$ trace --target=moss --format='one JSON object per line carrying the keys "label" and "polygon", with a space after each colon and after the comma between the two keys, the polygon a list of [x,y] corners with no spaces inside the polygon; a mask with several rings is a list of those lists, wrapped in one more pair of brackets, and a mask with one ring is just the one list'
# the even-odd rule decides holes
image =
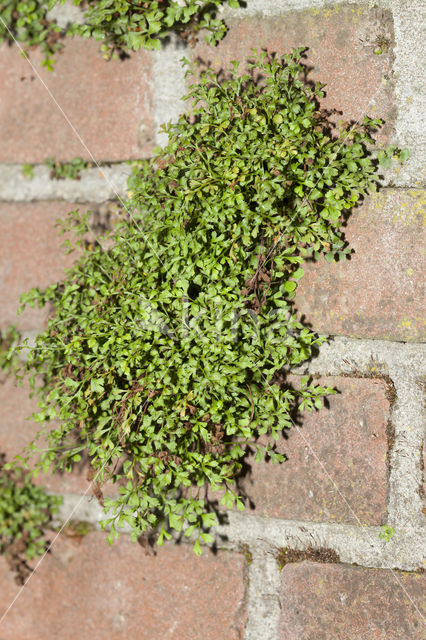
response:
{"label": "moss", "polygon": [[75,538],[82,538],[96,529],[95,525],[89,522],[85,521],[70,520],[65,526],[59,526],[55,529],[59,530],[67,536]]}
{"label": "moss", "polygon": [[253,561],[253,556],[250,550],[249,545],[244,543],[239,546],[239,551],[244,555],[247,566],[251,565]]}
{"label": "moss", "polygon": [[283,548],[279,551],[276,558],[280,571],[283,569],[286,564],[291,563],[301,562],[306,560],[314,562],[329,563],[336,563],[340,561],[338,554],[334,550],[323,547],[316,549],[309,546],[306,550],[299,550]]}

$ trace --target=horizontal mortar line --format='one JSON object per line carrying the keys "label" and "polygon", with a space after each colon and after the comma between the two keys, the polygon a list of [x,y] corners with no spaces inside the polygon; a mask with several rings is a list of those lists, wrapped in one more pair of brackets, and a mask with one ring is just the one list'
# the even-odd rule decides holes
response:
{"label": "horizontal mortar line", "polygon": [[376,340],[360,340],[335,337],[327,343],[321,345],[318,356],[293,371],[298,373],[338,375],[344,374],[371,377],[389,376],[395,389],[395,401],[390,404],[390,423],[393,433],[393,445],[390,450],[387,509],[389,523],[398,529],[410,523],[411,527],[416,528],[425,522],[422,510],[423,506],[420,490],[422,484],[421,447],[424,437],[424,424],[422,419],[423,393],[419,381],[426,368],[426,344],[399,343]]}
{"label": "horizontal mortar line", "polygon": [[[426,345],[383,341],[378,340],[345,338],[339,337],[321,345],[319,355],[310,362],[293,370],[295,374],[304,373],[326,375],[371,376],[373,366],[375,376],[389,375],[396,389],[397,404],[392,406],[391,418],[394,435],[394,443],[391,452],[389,480],[388,513],[391,524],[401,530],[409,523],[414,530],[423,523],[422,503],[418,490],[421,485],[422,473],[420,462],[420,449],[424,436],[423,425],[420,417],[423,399],[421,388],[416,383],[426,365]],[[25,332],[30,343],[34,341],[35,333]]]}
{"label": "horizontal mortar line", "polygon": [[379,375],[387,375],[392,379],[397,375],[401,367],[407,368],[411,375],[414,371],[419,376],[426,373],[426,342],[407,342],[365,338],[354,338],[343,336],[327,335],[327,341],[320,346],[318,355],[314,355],[311,359],[292,369],[293,373],[304,373],[328,375],[357,375],[361,374],[370,375],[374,372]]}
{"label": "horizontal mortar line", "polygon": [[[327,341],[320,346],[318,355],[314,355],[310,360],[291,368],[291,372],[297,375],[302,375],[307,373],[314,374],[356,377],[360,375],[371,376],[372,371],[371,366],[375,366],[374,372],[379,376],[386,375],[393,378],[395,368],[405,367],[409,370],[411,379],[413,372],[416,377],[426,374],[426,343],[420,343],[392,341],[377,339],[352,338],[343,336],[327,335]],[[22,341],[28,339],[29,348],[34,347],[36,336],[44,332],[46,328],[40,327],[21,331]]]}
{"label": "horizontal mortar line", "polygon": [[[291,372],[297,375],[307,374],[358,377],[363,375],[369,377],[372,373],[372,364],[374,368],[374,373],[380,377],[386,375],[392,379],[396,377],[395,370],[399,371],[401,367],[408,369],[410,380],[413,376],[417,378],[426,373],[426,343],[407,343],[370,339],[361,339],[338,336],[326,336],[329,341],[324,343],[320,346],[318,355],[313,356],[309,361],[291,368]],[[34,346],[37,335],[42,333],[47,329],[40,327],[21,331],[22,342],[27,338],[30,349]]]}
{"label": "horizontal mortar line", "polygon": [[62,200],[79,203],[100,203],[117,198],[117,194],[121,197],[127,197],[127,180],[132,171],[131,165],[124,162],[98,168],[90,168],[82,170],[80,179],[50,179],[50,168],[44,165],[34,165],[34,178],[25,177],[22,172],[22,164],[0,164],[0,201],[23,202],[50,200]]}
{"label": "horizontal mortar line", "polygon": [[226,536],[236,548],[244,544],[272,553],[277,552],[283,548],[289,548],[303,551],[309,548],[316,550],[330,549],[336,553],[341,563],[354,564],[366,567],[377,568],[416,570],[422,568],[426,557],[425,531],[423,527],[399,529],[388,542],[378,538],[382,527],[372,525],[363,527],[342,523],[320,523],[305,521],[287,520],[234,512],[227,512],[229,523],[215,527],[217,537]]}
{"label": "horizontal mortar line", "polygon": [[[272,2],[269,0],[246,0],[246,7],[238,9],[232,9],[225,3],[218,8],[218,15],[222,18],[245,17],[259,14],[263,16],[276,16],[282,13],[297,10],[305,10],[321,8],[334,7],[340,4],[346,4],[341,0],[308,0],[275,0]],[[84,22],[83,17],[84,11],[79,7],[70,6],[66,4],[55,6],[49,13],[50,19],[56,19],[61,27],[66,27],[71,20],[82,23]],[[357,6],[363,5],[369,9],[371,6],[371,0],[349,0],[349,3]],[[392,0],[378,0],[378,4],[385,8],[392,8]]]}
{"label": "horizontal mortar line", "polygon": [[[406,529],[397,532],[391,540],[387,542],[378,538],[382,527],[376,526],[359,527],[347,524],[321,523],[276,519],[232,512],[222,514],[229,519],[227,524],[216,525],[212,530],[216,538],[216,545],[220,548],[229,548],[238,551],[243,545],[247,545],[252,549],[269,553],[277,553],[285,547],[302,551],[308,549],[330,549],[336,552],[341,563],[356,564],[364,567],[413,570],[422,568],[426,555],[424,528]],[[54,523],[58,525],[68,522],[85,522],[92,525],[97,529],[101,528],[99,522],[109,517],[103,510],[95,498],[73,494],[56,494],[64,499]],[[120,531],[124,534],[130,533],[130,528],[127,524]]]}
{"label": "horizontal mortar line", "polygon": [[[121,198],[127,198],[127,180],[132,172],[131,165],[124,162],[93,168],[82,169],[78,180],[69,178],[63,179],[51,179],[50,174],[50,168],[42,164],[33,165],[34,178],[27,178],[22,171],[22,163],[0,163],[0,201],[11,202],[29,202],[34,201],[57,200],[80,203],[100,203],[117,198],[117,194]],[[389,189],[407,190],[422,189],[417,185],[404,185],[392,186],[392,174],[389,174],[382,185],[382,193]],[[174,119],[178,118],[175,112]]]}
{"label": "horizontal mortar line", "polygon": [[[295,11],[300,11],[333,8],[337,5],[346,5],[342,0],[275,0],[272,2],[269,0],[246,0],[246,7],[242,9],[233,9],[225,4],[220,7],[218,11],[220,17],[226,19],[250,16],[267,17],[276,17],[284,13]],[[371,8],[371,0],[349,0],[349,4]],[[392,0],[379,0],[379,3],[383,8],[387,8]]]}

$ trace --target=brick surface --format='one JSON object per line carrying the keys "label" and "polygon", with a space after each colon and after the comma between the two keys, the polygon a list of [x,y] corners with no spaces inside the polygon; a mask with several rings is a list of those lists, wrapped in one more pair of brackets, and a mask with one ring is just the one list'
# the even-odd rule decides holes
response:
{"label": "brick surface", "polygon": [[[206,550],[198,559],[189,547],[168,545],[158,550],[157,556],[148,556],[138,544],[133,544],[124,536],[110,548],[106,542],[104,533],[90,533],[81,541],[69,539],[62,535],[57,540],[50,555],[46,557],[3,622],[0,633],[2,640],[73,640],[77,638],[84,640],[162,640],[166,638],[178,640],[236,640],[243,637],[244,614],[244,562],[241,555],[222,552],[215,555]],[[7,571],[5,560],[0,558],[0,599],[2,612],[18,591],[11,573]]]}
{"label": "brick surface", "polygon": [[[269,53],[275,52],[279,55],[290,53],[292,47],[308,47],[306,63],[312,70],[308,79],[325,83],[326,96],[322,104],[325,108],[341,110],[344,114],[335,118],[360,120],[366,113],[372,116],[384,118],[388,124],[377,139],[387,139],[395,116],[393,102],[391,81],[393,29],[389,13],[354,5],[338,5],[332,8],[295,11],[276,17],[251,17],[228,20],[229,31],[223,41],[213,50],[204,44],[198,44],[193,51],[193,59],[198,57],[207,62],[216,70],[222,67],[229,68],[231,60],[244,61],[252,55],[250,49],[267,49]],[[380,55],[374,55],[378,34],[384,34],[388,43],[387,50]]]}
{"label": "brick surface", "polygon": [[18,319],[17,314],[20,295],[37,286],[44,287],[61,278],[65,268],[71,266],[74,254],[66,255],[60,245],[64,241],[55,227],[56,220],[63,217],[77,207],[84,213],[90,206],[51,201],[32,203],[0,203],[0,328],[14,323],[22,330],[41,328],[46,318],[46,310],[32,309],[28,308]]}
{"label": "brick surface", "polygon": [[424,234],[425,192],[420,190],[405,190],[387,189],[369,197],[361,207],[353,211],[344,230],[346,239],[354,252],[350,260],[328,264],[323,257],[317,262],[306,265],[305,276],[300,282],[295,299],[297,312],[320,333],[407,341],[424,341],[426,337],[424,313]]}
{"label": "brick surface", "polygon": [[106,62],[99,53],[99,43],[79,38],[67,39],[63,54],[59,55],[53,72],[49,72],[40,66],[42,57],[39,51],[31,52],[31,62],[52,94],[54,101],[28,62],[21,56],[17,47],[0,46],[0,131],[1,137],[0,162],[40,162],[51,155],[66,161],[78,155],[89,160],[89,155],[60,111],[62,109],[96,160],[120,160],[148,155],[152,147],[153,125],[151,75],[151,55],[144,50],[134,54],[128,60]]}
{"label": "brick surface", "polygon": [[342,522],[354,524],[381,524],[386,512],[387,440],[386,431],[389,414],[389,404],[384,383],[379,380],[329,377],[313,381],[337,389],[340,393],[328,397],[329,407],[316,412],[302,412],[299,429],[294,427],[286,433],[286,438],[279,439],[277,450],[284,453],[288,459],[280,465],[265,462],[255,463],[252,458],[248,458],[249,472],[240,485],[255,505],[254,513],[263,516],[321,522]]}
{"label": "brick surface", "polygon": [[281,617],[279,625],[279,638],[283,640],[424,640],[424,625],[426,576],[419,574],[406,574],[388,570],[368,569],[338,565],[325,565],[308,562],[286,565],[282,571],[281,608]]}
{"label": "brick surface", "polygon": [[[64,237],[59,235],[55,225],[56,220],[63,217],[70,211],[78,207],[82,213],[90,208],[94,213],[93,222],[98,225],[104,221],[105,212],[102,205],[74,205],[69,203],[49,201],[33,203],[0,203],[0,327],[4,328],[11,323],[17,325],[21,331],[43,329],[47,319],[47,310],[27,308],[21,316],[16,315],[19,304],[19,296],[36,286],[43,287],[58,280],[63,276],[65,268],[71,266],[75,253],[67,256],[61,247]],[[0,452],[5,452],[9,461],[34,439],[41,425],[28,418],[37,410],[37,400],[29,397],[30,391],[28,386],[16,386],[12,378],[0,373]],[[84,493],[89,486],[86,479],[87,464],[83,462],[76,465],[72,474],[39,475],[35,483],[42,484],[50,491]],[[116,486],[106,485],[105,494],[111,495],[117,491]]]}
{"label": "brick surface", "polygon": [[[30,398],[30,390],[28,386],[16,386],[11,376],[0,375],[0,452],[6,454],[7,461],[11,461],[15,455],[22,453],[23,449],[34,439],[42,426],[30,418],[33,412],[37,412],[37,402],[35,398]],[[89,483],[86,479],[87,468],[83,462],[76,464],[72,473],[41,474],[35,479],[35,483],[43,486],[49,491],[64,493],[75,493],[82,494],[88,489]],[[40,439],[38,444],[42,448],[44,440]],[[90,488],[87,495],[91,495]]]}

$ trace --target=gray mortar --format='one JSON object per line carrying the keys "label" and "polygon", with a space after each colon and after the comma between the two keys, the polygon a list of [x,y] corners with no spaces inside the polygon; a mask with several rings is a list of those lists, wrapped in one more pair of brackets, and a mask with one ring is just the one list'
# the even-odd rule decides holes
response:
{"label": "gray mortar", "polygon": [[393,13],[395,38],[394,57],[394,77],[396,98],[398,113],[395,125],[395,143],[401,147],[409,147],[411,154],[411,159],[403,165],[395,177],[394,182],[397,186],[417,186],[425,184],[426,170],[425,150],[426,146],[426,85],[424,77],[424,70],[426,62],[426,3],[419,0],[386,0]]}
{"label": "gray mortar", "polygon": [[357,340],[340,337],[334,337],[329,343],[322,345],[319,356],[295,371],[304,373],[338,375],[385,375],[390,377],[394,385],[396,393],[396,401],[391,410],[391,424],[394,435],[394,444],[391,451],[389,484],[388,511],[389,524],[393,526],[415,528],[424,524],[425,520],[422,511],[422,503],[420,488],[422,483],[421,448],[424,438],[424,422],[422,418],[423,404],[423,393],[417,379],[426,373],[426,344],[408,344],[374,340]]}
{"label": "gray mortar", "polygon": [[[44,165],[33,165],[33,178],[25,177],[22,171],[22,164],[0,164],[0,201],[21,202],[52,200],[64,200],[70,202],[90,202],[101,203],[108,200],[120,198],[127,199],[126,181],[131,172],[131,166],[124,162],[98,168],[81,169],[79,180],[71,179],[50,179],[50,169]],[[164,121],[170,120],[175,121],[183,109],[179,108],[177,100],[169,105],[164,102]],[[165,145],[167,141],[167,134],[159,131],[161,122],[159,117],[156,139],[157,145]],[[387,171],[381,186],[394,182],[394,175],[393,171]]]}
{"label": "gray mortar", "polygon": [[90,202],[101,203],[118,197],[125,198],[127,179],[131,172],[131,166],[125,163],[115,164],[115,165],[82,170],[80,180],[68,179],[50,179],[50,170],[47,166],[39,165],[34,167],[34,175],[32,179],[25,177],[22,172],[22,165],[16,165],[0,164],[0,201],[12,201],[63,200],[70,202]]}
{"label": "gray mortar", "polygon": [[[243,18],[247,16],[274,17],[293,11],[316,9],[331,7],[341,4],[335,0],[246,0],[246,7],[237,9],[232,9],[226,4],[221,6],[218,13],[223,18]],[[358,4],[362,4],[369,3],[361,0]]]}
{"label": "gray mortar", "polygon": [[[423,438],[423,426],[421,422],[422,393],[417,378],[426,370],[426,345],[397,343],[377,340],[360,340],[341,337],[331,337],[328,343],[322,345],[318,355],[308,363],[295,369],[294,373],[308,373],[312,375],[389,376],[395,386],[396,398],[391,415],[395,440],[390,459],[388,522],[396,531],[389,541],[378,538],[382,528],[375,526],[356,526],[344,524],[306,522],[263,517],[231,511],[227,513],[226,523],[216,526],[214,532],[217,547],[239,551],[243,547],[249,549],[253,559],[249,567],[249,581],[247,599],[248,622],[245,631],[245,640],[277,640],[280,609],[280,573],[276,559],[281,549],[329,549],[336,553],[340,562],[368,568],[388,569],[397,587],[400,581],[394,570],[416,571],[423,567],[426,557],[426,549],[419,488],[421,480],[420,449]],[[99,504],[93,498],[66,495],[58,517],[62,522],[68,519],[90,522],[99,528],[99,521],[105,517]]]}
{"label": "gray mortar", "polygon": [[[389,542],[379,539],[380,528],[328,523],[297,522],[229,512],[227,524],[216,527],[217,545],[237,550],[247,544],[254,558],[249,567],[248,620],[245,637],[250,640],[276,640],[279,614],[280,580],[276,556],[283,547],[305,550],[309,547],[316,549],[327,548],[336,552],[341,562],[368,567],[415,570],[422,566],[425,557],[424,526],[419,489],[421,480],[420,449],[424,436],[421,420],[422,396],[418,378],[425,369],[426,346],[371,340],[358,340],[336,337],[329,343],[322,346],[318,357],[297,370],[326,375],[371,375],[375,365],[374,373],[390,376],[395,387],[397,399],[392,409],[391,418],[395,439],[390,458],[388,522],[397,531]],[[372,8],[376,6],[391,9],[393,14],[395,39],[394,79],[397,108],[394,143],[409,147],[413,158],[397,172],[386,174],[398,186],[415,187],[424,182],[425,166],[423,151],[426,137],[425,90],[423,79],[425,40],[423,29],[426,6],[419,0],[363,0],[354,4]],[[99,202],[111,198],[111,193],[93,169],[89,180],[84,173],[81,181],[50,181],[47,169],[36,167],[34,181],[25,179],[16,167],[0,168],[0,198],[14,201],[53,198],[76,202],[85,201]],[[185,93],[183,69],[179,61],[186,51],[173,39],[158,52],[153,53],[153,84],[156,129],[164,122],[175,119],[186,108],[180,97]],[[247,8],[238,10],[223,8],[221,17],[243,19],[248,16],[279,16],[291,11],[331,7],[338,3],[330,0],[247,0]],[[98,526],[105,515],[95,499],[66,494],[58,519],[90,522]],[[68,12],[78,10],[71,5],[55,7],[54,11],[63,24],[76,17]],[[118,180],[116,190],[125,195],[125,178],[116,176],[114,166],[111,180]],[[167,137],[165,133],[157,133],[157,144],[165,144]]]}
{"label": "gray mortar", "polygon": [[56,518],[54,522],[55,526],[71,520],[75,522],[86,522],[91,524],[100,529],[99,522],[105,518],[104,510],[95,498],[84,495],[65,494],[63,497],[63,503],[60,507]]}
{"label": "gray mortar", "polygon": [[415,528],[424,524],[425,519],[422,512],[423,502],[421,494],[422,477],[421,456],[421,451],[424,440],[423,402],[422,389],[415,377],[410,374],[408,368],[404,370],[391,370],[391,377],[394,382],[397,399],[392,412],[391,418],[394,430],[394,444],[391,450],[390,457],[389,491],[388,506],[388,523],[393,526],[406,525]]}
{"label": "gray mortar", "polygon": [[156,145],[163,146],[167,144],[168,137],[166,133],[160,131],[160,126],[170,121],[176,122],[178,118],[186,109],[185,103],[182,99],[186,92],[185,79],[184,75],[185,70],[180,60],[186,56],[187,48],[183,42],[173,35],[168,40],[159,51],[155,52],[152,72],[153,76],[153,85]]}
{"label": "gray mortar", "polygon": [[47,18],[51,20],[55,20],[61,28],[66,29],[72,22],[82,24],[84,21],[84,10],[79,6],[74,5],[71,0],[66,0],[65,4],[56,4],[47,14]]}
{"label": "gray mortar", "polygon": [[286,520],[229,512],[228,523],[215,527],[218,546],[223,545],[238,549],[242,545],[248,545],[251,551],[255,550],[273,553],[275,558],[283,547],[302,551],[308,548],[319,549],[330,549],[336,552],[340,562],[374,568],[414,570],[421,568],[425,559],[424,529],[416,529],[398,528],[392,538],[387,542],[379,537],[381,527],[361,527],[350,525],[330,523],[320,523]]}
{"label": "gray mortar", "polygon": [[[255,516],[231,511],[227,515],[227,524],[217,525],[213,530],[217,547],[239,551],[244,546],[248,546],[253,556],[270,554],[275,560],[281,549],[288,548],[302,551],[309,548],[318,549],[330,549],[336,552],[340,562],[372,568],[405,570],[412,571],[422,568],[426,556],[423,528],[398,527],[393,537],[387,542],[379,537],[381,530],[379,526],[361,527],[344,524],[305,522]],[[87,522],[100,529],[99,522],[107,517],[94,497],[65,494],[55,524],[63,523],[69,520]],[[257,566],[254,561],[249,567],[251,576]],[[121,531],[128,534],[129,529],[126,524]],[[191,543],[191,539],[182,541]]]}
{"label": "gray mortar", "polygon": [[426,373],[426,343],[412,343],[394,342],[383,340],[356,339],[339,336],[330,336],[327,342],[322,345],[318,354],[308,362],[294,370],[301,373],[329,375],[353,374],[360,371],[368,374],[372,374],[372,367],[378,367],[374,371],[380,368],[380,372],[386,375],[391,375],[391,369],[394,375],[400,370],[407,369],[410,373],[415,372],[419,375]]}
{"label": "gray mortar", "polygon": [[248,618],[245,635],[245,640],[277,640],[277,630],[280,613],[280,572],[274,555],[257,551],[252,554],[252,561],[248,569],[248,576],[249,580],[247,596],[247,604]]}
{"label": "gray mortar", "polygon": [[[395,43],[394,48],[394,78],[397,113],[393,143],[401,147],[409,147],[412,157],[402,167],[398,166],[384,172],[386,176],[385,184],[392,184],[396,186],[414,187],[424,185],[426,181],[426,164],[424,152],[426,140],[426,112],[424,108],[426,101],[426,86],[423,75],[426,57],[425,33],[426,5],[420,0],[359,0],[355,2],[338,3],[334,0],[248,0],[245,9],[231,9],[225,4],[219,10],[219,14],[225,19],[243,19],[249,16],[266,17],[282,16],[289,12],[313,9],[325,9],[341,4],[352,4],[369,8],[381,7],[392,11],[393,15]],[[170,120],[174,121],[185,109],[185,104],[181,99],[185,92],[184,71],[179,59],[185,55],[186,47],[179,39],[172,35],[158,52],[153,53],[154,116],[156,131],[156,143],[161,146],[167,143],[167,134],[159,131],[161,125]],[[69,1],[64,5],[58,5],[53,8],[49,15],[64,27],[72,21],[82,22],[82,11]]]}

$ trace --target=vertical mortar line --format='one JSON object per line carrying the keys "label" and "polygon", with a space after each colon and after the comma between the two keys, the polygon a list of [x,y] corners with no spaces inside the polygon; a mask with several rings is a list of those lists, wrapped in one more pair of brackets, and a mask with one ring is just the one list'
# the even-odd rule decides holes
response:
{"label": "vertical mortar line", "polygon": [[390,374],[394,384],[397,397],[392,409],[391,416],[394,432],[394,444],[390,454],[388,512],[388,523],[392,526],[405,529],[421,527],[424,523],[421,493],[422,471],[420,456],[422,444],[424,439],[423,406],[423,396],[421,387],[415,375],[404,368],[396,370],[391,370]]}
{"label": "vertical mortar line", "polygon": [[397,186],[407,186],[412,187],[424,183],[426,172],[426,163],[424,153],[426,141],[426,113],[424,109],[426,98],[426,86],[424,82],[424,65],[426,57],[425,33],[426,11],[426,6],[423,0],[384,0],[393,13],[395,42],[394,55],[394,74],[397,114],[395,125],[396,143],[401,147],[409,147],[412,157],[400,169],[395,181]]}
{"label": "vertical mortar line", "polygon": [[187,49],[186,45],[175,35],[171,35],[161,49],[153,53],[153,100],[154,104],[155,140],[156,144],[160,146],[167,145],[168,135],[160,130],[161,125],[171,121],[175,122],[186,109],[186,105],[181,96],[186,94],[185,69],[182,64],[181,59],[185,56]]}
{"label": "vertical mortar line", "polygon": [[273,553],[259,549],[252,549],[252,561],[248,568],[248,579],[247,610],[248,618],[244,636],[245,640],[278,640],[278,625],[280,614],[280,593],[281,577],[277,561]]}

